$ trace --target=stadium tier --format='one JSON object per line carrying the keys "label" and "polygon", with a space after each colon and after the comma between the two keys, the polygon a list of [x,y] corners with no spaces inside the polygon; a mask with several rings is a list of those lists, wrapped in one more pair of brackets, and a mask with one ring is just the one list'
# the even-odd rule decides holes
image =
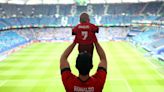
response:
{"label": "stadium tier", "polygon": [[163,28],[151,27],[149,28],[144,29],[146,30],[140,31],[136,31],[138,32],[134,31],[132,34],[132,31],[128,33],[130,33],[132,37],[130,38],[133,40],[131,40],[133,44],[137,45],[142,47],[150,53],[148,54],[150,54],[156,57],[160,57],[160,59],[163,60],[163,58],[161,58],[163,55],[162,53],[164,52],[164,30]]}
{"label": "stadium tier", "polygon": [[163,2],[150,2],[146,3],[128,3],[104,4],[89,4],[86,6],[81,6],[69,4],[63,5],[65,4],[55,5],[25,5],[27,6],[22,5],[6,4],[0,4],[0,6],[1,16],[5,15],[10,16],[39,16],[37,15],[46,16],[53,16],[56,14],[63,15],[61,16],[78,15],[82,13],[80,12],[88,12],[92,15],[100,15],[98,16],[109,15],[107,14],[112,15],[110,14],[118,15],[124,13],[132,15],[145,14],[149,13],[150,14],[158,14],[163,13]]}
{"label": "stadium tier", "polygon": [[3,31],[5,32],[0,32],[0,53],[5,52],[3,51],[9,50],[13,48],[23,44],[29,41],[27,41],[27,40],[19,35],[15,32],[11,31]]}
{"label": "stadium tier", "polygon": [[[146,27],[145,29],[141,31],[137,30],[133,30],[133,29],[130,31],[129,27],[100,27],[99,32],[99,34],[97,34],[98,39],[101,41],[105,41],[116,40],[116,41],[121,40],[126,40],[127,38],[131,40],[131,42],[135,44],[135,45],[139,45],[145,49],[150,52],[158,52],[159,48],[160,47],[164,45],[164,32],[163,28],[150,27]],[[3,51],[13,46],[11,43],[6,43],[12,40],[13,42],[13,44],[21,44],[23,40],[23,42],[25,42],[34,40],[41,41],[72,41],[74,37],[71,34],[71,28],[32,28],[28,29],[18,29],[7,31],[1,32],[1,50]],[[4,36],[8,38],[9,39],[4,39],[3,35]],[[12,33],[12,36],[9,35]],[[16,39],[19,38],[21,39]],[[16,41],[17,43],[14,42]],[[3,45],[5,44],[6,46]],[[129,36],[130,35],[132,36]],[[14,40],[15,39],[17,40]]]}
{"label": "stadium tier", "polygon": [[57,27],[64,26],[74,26],[78,23],[79,19],[78,18],[80,13],[84,12],[88,12],[91,16],[91,22],[100,26],[113,25],[115,25],[113,26],[125,24],[130,25],[133,21],[146,20],[150,21],[157,20],[163,20],[163,16],[164,6],[163,7],[164,2],[150,2],[146,3],[128,3],[108,4],[89,4],[86,6],[81,6],[69,4],[65,5],[61,4],[62,5],[24,5],[4,4],[0,4],[0,28],[3,29],[15,28],[15,27],[19,28],[20,27],[26,27],[33,26],[31,27],[38,26],[59,26]]}
{"label": "stadium tier", "polygon": [[158,11],[160,10],[158,9],[162,8],[157,6],[162,6],[163,3],[159,2],[151,2],[145,5],[145,10],[144,8],[143,13],[148,13],[153,14],[157,13],[156,14],[161,11],[163,10]]}
{"label": "stadium tier", "polygon": [[[35,27],[44,26],[49,27],[53,26],[54,28],[54,26],[59,27],[64,26],[62,27],[67,27],[76,26],[74,25],[78,24],[79,19],[78,17],[80,16],[64,16],[66,17],[62,16],[64,17],[57,17],[49,18],[51,17],[35,18],[4,18],[6,19],[2,18],[0,20],[0,28],[3,29],[7,28],[8,29],[12,27],[12,28],[29,27]],[[91,17],[91,22],[100,26],[115,26],[124,25],[128,25],[132,24],[132,21],[147,20],[152,21],[158,18],[157,16],[146,16],[148,17],[140,16],[127,16],[115,15],[117,16],[111,15],[113,16],[97,16]]]}
{"label": "stadium tier", "polygon": [[133,40],[142,45],[145,45],[152,42],[153,41],[157,40],[158,39],[162,39],[163,37],[163,30],[164,32],[163,28],[162,30],[159,30],[159,28],[152,27],[152,28],[145,29],[144,32],[140,32],[139,34],[134,37],[133,36]]}
{"label": "stadium tier", "polygon": [[[91,22],[99,26],[106,26],[106,28],[100,28],[100,32],[97,36],[101,41],[118,40],[125,40],[128,36],[133,34],[132,38],[132,42],[140,45],[145,49],[151,52],[158,52],[158,48],[164,45],[163,38],[163,30],[159,31],[153,27],[151,28],[147,28],[145,32],[138,32],[140,31],[135,32],[130,31],[129,28],[124,27],[124,28],[117,27],[113,28],[108,28],[109,26],[118,26],[125,25],[130,26],[136,21],[147,21],[149,22],[157,20],[163,21],[164,2],[149,2],[147,3],[129,3],[107,4],[89,4],[86,6],[81,6],[69,4],[65,5],[62,4],[58,5],[26,5],[4,4],[0,4],[0,30],[8,30],[9,34],[4,34],[7,32],[2,32],[0,34],[8,38],[1,38],[1,47],[0,51],[2,52],[12,48],[15,46],[19,45],[31,40],[36,40],[43,41],[41,40],[51,41],[55,40],[56,41],[68,41],[73,39],[71,36],[71,28],[54,28],[57,27],[70,27],[74,26],[79,23],[79,14],[83,12],[88,12],[90,15]],[[25,28],[31,28],[29,29],[23,29]],[[10,36],[11,33],[14,36]],[[17,40],[11,40],[15,38]]]}
{"label": "stadium tier", "polygon": [[142,47],[144,48],[148,51],[152,51],[155,50],[164,45],[164,38],[163,38],[156,40],[149,43],[145,46]]}
{"label": "stadium tier", "polygon": [[[104,41],[115,40],[124,40],[128,38],[126,37],[132,35],[131,41],[136,44],[139,44],[149,51],[153,51],[162,45],[163,46],[163,32],[164,30],[158,31],[155,27],[144,29],[147,30],[143,32],[137,31],[130,31],[128,27],[132,26],[139,21],[145,21],[150,24],[155,21],[161,21],[160,25],[163,25],[163,21],[164,19],[163,15],[164,9],[164,2],[157,2],[131,3],[97,4],[79,5],[71,4],[67,4],[35,5],[29,5],[7,4],[0,4],[0,30],[9,30],[6,32],[12,33],[15,38],[19,38],[18,41],[12,40],[10,44],[6,43],[7,46],[1,45],[1,51],[3,51],[13,47],[13,44],[17,45],[27,41],[33,40],[37,40],[41,41],[44,40],[49,41],[56,40],[60,41],[64,40],[65,41],[72,40],[71,33],[71,28],[79,23],[79,15],[83,12],[88,12],[90,15],[90,22],[102,27],[107,27],[105,28],[100,28],[100,32],[98,36],[99,39]],[[6,37],[3,41],[1,37],[1,44],[6,42],[10,42],[10,40],[14,38],[6,33]],[[118,26],[113,28],[108,28],[110,26]],[[70,27],[68,28],[55,28],[57,27]],[[0,35],[5,34],[3,31]],[[120,26],[126,26],[124,27],[118,27]],[[158,42],[160,44],[154,44]]]}

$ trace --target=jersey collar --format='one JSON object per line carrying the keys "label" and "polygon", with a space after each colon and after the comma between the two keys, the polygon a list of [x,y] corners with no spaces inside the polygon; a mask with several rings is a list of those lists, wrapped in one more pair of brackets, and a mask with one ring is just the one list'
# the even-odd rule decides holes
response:
{"label": "jersey collar", "polygon": [[79,78],[79,77],[76,78],[82,82],[86,82],[92,77],[90,77],[86,80],[84,81]]}

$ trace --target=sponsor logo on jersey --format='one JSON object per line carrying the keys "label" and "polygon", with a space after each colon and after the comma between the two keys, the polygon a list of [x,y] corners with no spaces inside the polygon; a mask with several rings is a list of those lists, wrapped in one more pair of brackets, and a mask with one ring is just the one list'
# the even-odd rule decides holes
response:
{"label": "sponsor logo on jersey", "polygon": [[94,92],[94,87],[82,87],[74,86],[74,91],[77,92]]}
{"label": "sponsor logo on jersey", "polygon": [[85,25],[87,26],[78,26],[78,28],[87,29],[89,29],[89,25]]}

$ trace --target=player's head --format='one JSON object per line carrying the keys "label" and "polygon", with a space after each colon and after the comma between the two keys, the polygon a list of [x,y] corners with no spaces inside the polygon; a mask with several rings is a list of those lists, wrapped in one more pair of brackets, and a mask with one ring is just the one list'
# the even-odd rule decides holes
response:
{"label": "player's head", "polygon": [[80,16],[80,21],[81,23],[85,23],[90,21],[89,16],[87,13],[82,13]]}
{"label": "player's head", "polygon": [[86,52],[82,52],[80,53],[79,53],[77,58],[76,61],[76,67],[81,75],[88,75],[93,66],[92,61],[91,55]]}

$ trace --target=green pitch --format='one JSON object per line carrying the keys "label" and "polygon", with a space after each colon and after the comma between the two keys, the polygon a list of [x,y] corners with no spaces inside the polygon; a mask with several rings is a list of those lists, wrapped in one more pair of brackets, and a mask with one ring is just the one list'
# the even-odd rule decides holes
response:
{"label": "green pitch", "polygon": [[[64,43],[37,43],[29,46],[11,55],[6,59],[2,62],[0,62],[0,92],[65,92],[61,79],[60,72],[59,63],[59,59],[61,54],[70,43],[62,42]],[[101,43],[107,55],[108,63],[108,73],[106,83],[103,92],[164,92],[164,75],[157,71],[156,66],[154,65],[145,58],[144,59],[143,54],[138,51],[133,47],[129,44],[125,42],[103,42],[105,43]],[[77,46],[75,50],[74,50],[69,58],[70,63],[72,71],[74,74],[78,75],[78,71],[75,68],[75,59],[77,55]],[[99,60],[99,59],[96,53],[94,51],[94,65],[95,65],[92,71],[91,70],[91,74],[94,74],[98,64]]]}

